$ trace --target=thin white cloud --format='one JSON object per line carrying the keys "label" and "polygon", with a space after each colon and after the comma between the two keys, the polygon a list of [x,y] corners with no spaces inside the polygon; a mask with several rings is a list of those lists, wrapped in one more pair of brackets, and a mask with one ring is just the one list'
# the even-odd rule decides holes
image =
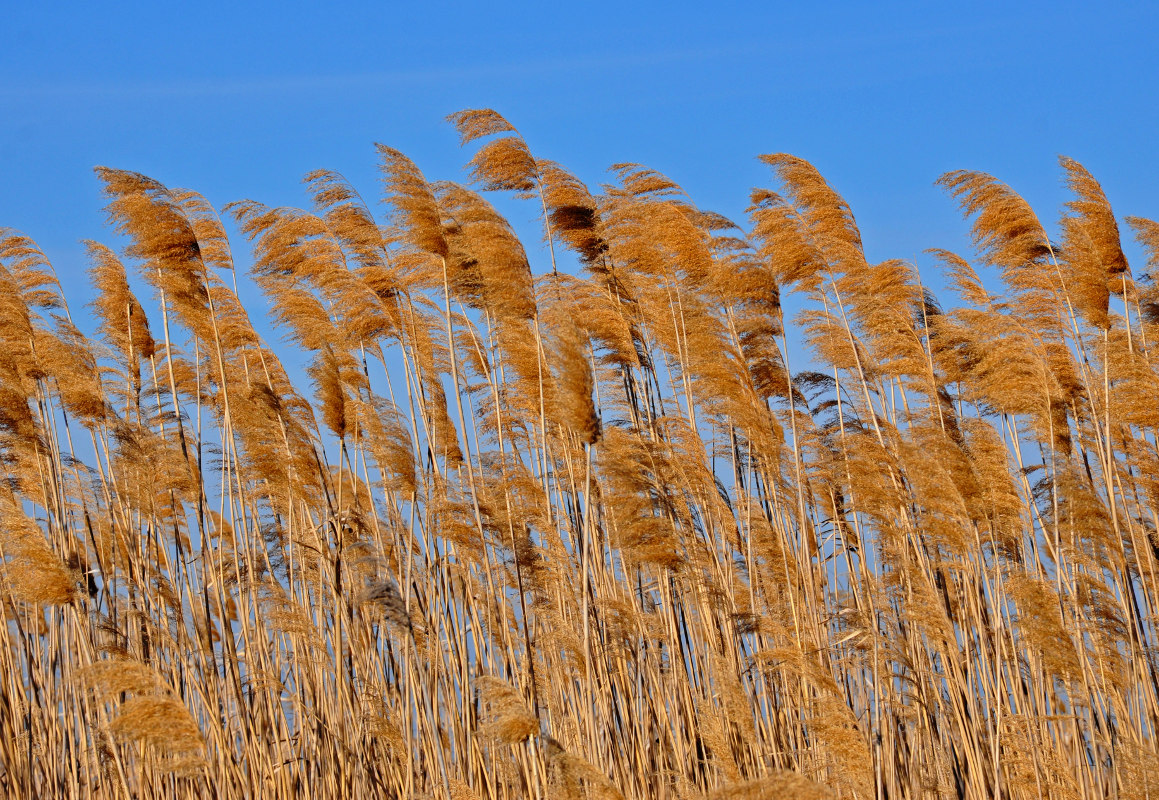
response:
{"label": "thin white cloud", "polygon": [[504,79],[578,72],[599,73],[756,56],[783,59],[815,58],[838,50],[848,55],[879,53],[902,43],[932,42],[1003,27],[997,19],[991,20],[957,28],[900,29],[842,37],[812,37],[775,38],[647,52],[595,54],[504,63],[476,64],[447,68],[421,68],[324,75],[288,74],[264,76],[168,80],[80,80],[72,79],[33,81],[0,78],[0,97],[16,100],[87,99],[137,99],[195,97],[264,96],[286,94],[350,92],[386,87],[451,82],[463,84]]}
{"label": "thin white cloud", "polygon": [[717,47],[688,49],[627,55],[618,54],[464,66],[460,67],[385,71],[324,75],[283,75],[264,77],[237,77],[160,81],[111,81],[107,80],[13,81],[0,82],[0,96],[12,98],[65,98],[82,97],[131,98],[264,95],[315,92],[354,91],[386,86],[417,85],[450,81],[464,82],[578,71],[604,71],[702,60],[740,54],[752,48]]}

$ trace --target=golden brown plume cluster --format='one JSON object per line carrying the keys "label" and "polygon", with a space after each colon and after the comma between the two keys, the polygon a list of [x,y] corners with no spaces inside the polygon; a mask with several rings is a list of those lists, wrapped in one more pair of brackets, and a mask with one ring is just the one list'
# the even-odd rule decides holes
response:
{"label": "golden brown plume cluster", "polygon": [[[1077,161],[1061,160],[1069,194],[1055,237],[1018,193],[987,174],[959,170],[939,179],[970,221],[976,260],[936,250],[948,295],[939,299],[904,260],[868,261],[852,210],[811,164],[788,154],[763,155],[773,186],[754,190],[744,225],[699,208],[671,179],[638,164],[618,164],[597,194],[559,164],[537,157],[518,129],[493,110],[466,110],[450,117],[470,155],[471,185],[431,181],[399,150],[378,146],[386,213],[381,215],[339,174],[322,169],[305,176],[310,208],[274,208],[247,199],[221,208],[253,250],[251,279],[267,298],[278,347],[264,341],[241,303],[228,228],[205,198],[131,172],[99,168],[117,248],[90,241],[93,339],[77,328],[47,257],[23,234],[0,231],[0,589],[6,629],[0,648],[0,793],[14,797],[844,798],[1145,798],[1159,796],[1159,335],[1159,283],[1128,265],[1117,220],[1100,185]],[[494,191],[533,203],[546,249],[528,248],[486,195]],[[1152,271],[1159,268],[1159,223],[1128,217]],[[291,347],[308,360],[301,375],[281,364]]]}

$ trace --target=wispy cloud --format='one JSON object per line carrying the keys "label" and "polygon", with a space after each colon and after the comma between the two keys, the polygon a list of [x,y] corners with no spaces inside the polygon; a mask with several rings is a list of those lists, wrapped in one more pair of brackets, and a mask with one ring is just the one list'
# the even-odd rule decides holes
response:
{"label": "wispy cloud", "polygon": [[716,47],[712,48],[691,48],[649,53],[595,55],[461,66],[446,68],[422,68],[324,75],[285,75],[152,81],[75,80],[9,81],[0,83],[0,96],[9,98],[70,99],[81,97],[123,98],[128,99],[219,96],[261,96],[283,94],[350,92],[385,87],[451,82],[465,83],[575,72],[609,72],[715,59],[743,54],[754,48]]}
{"label": "wispy cloud", "polygon": [[[513,61],[333,74],[288,74],[156,80],[144,79],[126,80],[69,78],[41,80],[0,79],[0,97],[17,100],[90,99],[118,100],[266,96],[355,92],[389,87],[420,86],[441,83],[466,84],[572,73],[596,75],[653,68],[740,59],[763,58],[780,60],[813,59],[838,49],[847,54],[879,55],[904,42],[932,45],[942,40],[1001,27],[997,19],[969,26],[953,28],[901,29],[861,33],[845,37],[792,36],[751,38],[709,46],[685,47],[634,53],[613,52]],[[851,80],[866,77],[850,75]]]}

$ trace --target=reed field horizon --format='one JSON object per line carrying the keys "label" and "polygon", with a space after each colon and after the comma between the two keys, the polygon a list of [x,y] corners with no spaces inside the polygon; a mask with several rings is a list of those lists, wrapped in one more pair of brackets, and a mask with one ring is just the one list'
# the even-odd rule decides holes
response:
{"label": "reed field horizon", "polygon": [[[470,181],[430,181],[403,151],[375,144],[380,184],[360,187],[324,168],[305,175],[302,208],[241,199],[216,208],[197,191],[100,165],[108,237],[85,243],[92,300],[81,307],[29,233],[0,227],[0,596],[5,622],[0,658],[0,794],[12,797],[139,798],[889,798],[1159,798],[1159,222],[1114,211],[1097,178],[1075,159],[1058,158],[1068,202],[1044,217],[1001,178],[965,169],[929,177],[958,204],[971,236],[929,252],[934,272],[903,259],[869,260],[852,208],[811,162],[785,153],[761,155],[768,182],[749,191],[743,220],[707,211],[667,176],[638,163],[613,164],[603,185],[587,184],[491,108],[452,113]],[[529,238],[495,208],[514,201],[537,221]]]}

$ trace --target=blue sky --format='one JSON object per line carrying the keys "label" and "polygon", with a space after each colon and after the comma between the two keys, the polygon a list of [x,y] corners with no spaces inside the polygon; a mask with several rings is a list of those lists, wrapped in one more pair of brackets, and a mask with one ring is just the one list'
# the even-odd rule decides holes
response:
{"label": "blue sky", "polygon": [[[639,161],[676,179],[700,206],[742,219],[750,187],[771,182],[756,155],[784,150],[812,160],[853,206],[871,258],[916,258],[928,246],[968,252],[965,222],[933,182],[943,171],[962,167],[989,171],[1024,193],[1044,218],[1053,219],[1064,197],[1056,155],[1077,157],[1100,179],[1119,215],[1159,216],[1159,47],[1159,10],[1149,4],[999,3],[703,3],[347,3],[328,8],[316,3],[11,3],[1,12],[6,34],[0,56],[0,223],[36,238],[52,259],[74,302],[84,301],[82,237],[116,243],[103,223],[94,165],[139,170],[167,184],[198,189],[216,205],[248,197],[273,205],[305,205],[300,176],[320,166],[341,171],[369,197],[379,197],[373,143],[380,140],[409,154],[431,178],[463,179],[464,154],[444,116],[465,107],[494,107],[520,127],[536,155],[561,161],[593,186],[607,179],[608,164]],[[503,205],[518,226],[529,223],[535,208]]]}

